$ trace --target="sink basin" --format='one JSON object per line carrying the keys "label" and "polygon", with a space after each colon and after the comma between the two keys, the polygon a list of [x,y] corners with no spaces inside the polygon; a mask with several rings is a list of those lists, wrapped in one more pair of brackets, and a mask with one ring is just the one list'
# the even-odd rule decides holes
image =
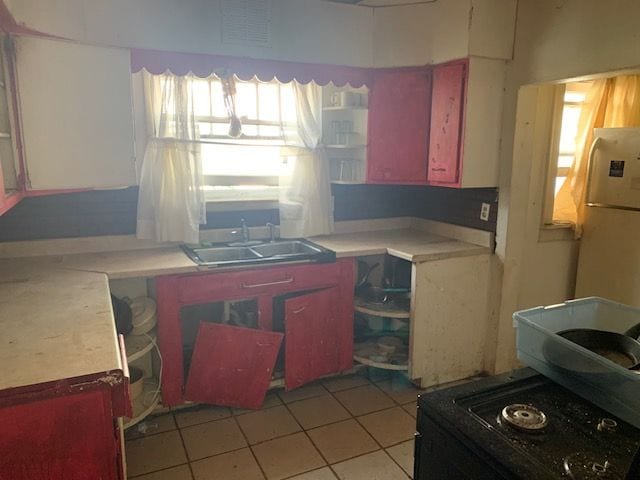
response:
{"label": "sink basin", "polygon": [[321,250],[308,243],[300,241],[286,241],[284,242],[277,242],[259,245],[251,248],[254,251],[265,257],[278,256],[292,256],[316,254],[321,252]]}
{"label": "sink basin", "polygon": [[227,267],[235,265],[242,266],[254,264],[298,262],[317,262],[322,263],[335,262],[335,253],[314,244],[304,239],[298,240],[285,240],[255,245],[234,246],[228,245],[194,246],[183,246],[183,249],[188,256],[199,265],[208,266],[222,265]]}
{"label": "sink basin", "polygon": [[204,263],[213,263],[234,262],[261,258],[260,254],[247,247],[211,247],[207,248],[199,248],[193,249],[194,254]]}

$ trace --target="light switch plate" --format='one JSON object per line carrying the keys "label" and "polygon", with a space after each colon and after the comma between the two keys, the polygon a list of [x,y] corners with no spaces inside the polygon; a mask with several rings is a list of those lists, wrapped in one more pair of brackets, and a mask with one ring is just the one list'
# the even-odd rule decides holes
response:
{"label": "light switch plate", "polygon": [[480,219],[484,221],[489,221],[490,207],[491,209],[490,204],[486,203],[482,203],[482,205],[480,215]]}

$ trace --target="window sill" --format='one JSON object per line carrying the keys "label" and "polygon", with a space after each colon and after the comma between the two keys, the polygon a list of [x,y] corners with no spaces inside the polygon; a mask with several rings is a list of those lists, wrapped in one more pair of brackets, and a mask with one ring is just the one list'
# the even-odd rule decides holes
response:
{"label": "window sill", "polygon": [[205,196],[207,204],[207,211],[226,211],[278,209],[279,187],[250,188],[216,187],[210,187],[205,191]]}
{"label": "window sill", "polygon": [[541,242],[570,241],[575,241],[575,228],[573,224],[567,223],[556,223],[552,224],[545,224],[540,227],[538,241]]}

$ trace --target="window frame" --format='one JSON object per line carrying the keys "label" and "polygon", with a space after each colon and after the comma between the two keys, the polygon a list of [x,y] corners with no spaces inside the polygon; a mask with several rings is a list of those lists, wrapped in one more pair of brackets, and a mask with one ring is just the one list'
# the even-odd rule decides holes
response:
{"label": "window frame", "polygon": [[[231,138],[226,135],[200,134],[200,140],[203,144],[248,146],[285,147],[286,128],[294,128],[296,124],[284,121],[282,107],[282,88],[284,84],[276,80],[269,82],[263,82],[255,77],[250,80],[236,79],[236,82],[250,84],[254,87],[256,107],[255,112],[257,118],[249,118],[245,116],[240,116],[243,125],[257,127],[258,135],[247,135],[243,133],[241,137],[236,139]],[[211,189],[205,194],[208,203],[223,202],[243,202],[268,203],[278,199],[279,176],[273,175],[258,176],[254,175],[227,175],[205,174],[204,179],[205,186]],[[260,120],[260,84],[273,83],[277,86],[278,108],[278,120]],[[213,115],[196,115],[196,122],[200,124],[221,125],[228,126],[230,118]],[[280,128],[280,135],[259,135],[261,126],[276,127]],[[211,191],[215,186],[231,188],[225,193]],[[264,185],[264,189],[243,188],[240,186],[258,186]],[[209,86],[209,102],[212,102],[211,86]],[[206,160],[203,156],[203,168]],[[232,190],[237,186],[237,192]],[[216,76],[215,80],[220,81]]]}
{"label": "window frame", "polygon": [[542,223],[544,227],[564,226],[569,224],[553,222],[553,214],[555,202],[555,185],[558,169],[558,163],[563,112],[564,108],[564,98],[566,90],[566,84],[560,84],[555,87],[553,106],[553,110],[551,122],[551,131],[546,180],[545,183],[545,199],[544,203]]}
{"label": "window frame", "polygon": [[[546,228],[556,228],[569,227],[573,228],[573,224],[566,222],[553,221],[553,214],[555,203],[555,198],[556,178],[562,176],[566,177],[571,167],[561,167],[558,165],[560,156],[570,154],[570,152],[560,152],[560,146],[562,131],[564,110],[567,105],[579,105],[584,102],[569,101],[565,100],[568,85],[584,83],[592,83],[590,82],[573,81],[556,85],[554,94],[553,105],[553,109],[551,121],[551,130],[547,171],[545,183],[542,225]],[[585,91],[589,88],[588,84],[585,88]],[[572,89],[573,92],[579,89]]]}

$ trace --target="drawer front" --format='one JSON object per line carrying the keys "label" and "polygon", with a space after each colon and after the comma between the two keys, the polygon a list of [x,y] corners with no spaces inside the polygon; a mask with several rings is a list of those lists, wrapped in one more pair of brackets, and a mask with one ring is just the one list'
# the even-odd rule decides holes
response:
{"label": "drawer front", "polygon": [[240,271],[187,275],[179,278],[178,287],[178,297],[181,304],[185,304],[255,297],[261,295],[276,295],[290,291],[317,288],[337,284],[340,279],[340,265],[336,263],[328,264],[296,265]]}

